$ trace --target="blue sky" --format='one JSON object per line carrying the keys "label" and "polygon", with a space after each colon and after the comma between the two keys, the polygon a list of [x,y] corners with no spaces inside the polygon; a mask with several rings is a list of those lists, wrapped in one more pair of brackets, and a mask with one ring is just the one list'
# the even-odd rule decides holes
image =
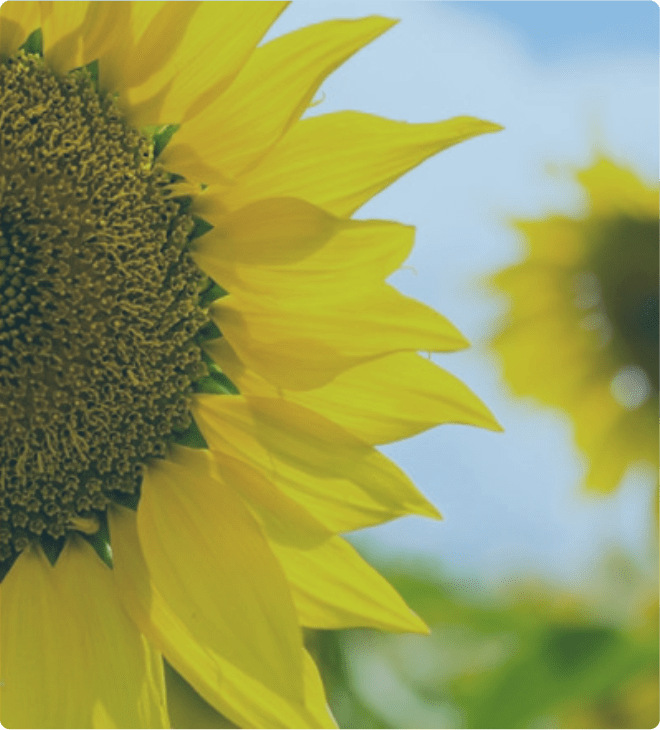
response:
{"label": "blue sky", "polygon": [[446,519],[440,523],[410,518],[361,533],[355,544],[391,555],[413,555],[436,562],[457,576],[472,574],[492,584],[531,572],[588,584],[600,555],[615,547],[649,563],[649,473],[632,474],[616,495],[595,499],[579,491],[585,463],[573,445],[570,422],[562,413],[509,397],[485,344],[504,303],[481,289],[478,278],[519,258],[521,245],[506,224],[507,217],[539,217],[551,211],[572,212],[580,205],[580,191],[561,169],[589,165],[596,146],[652,183],[658,177],[658,7],[652,2],[519,2],[304,2],[294,3],[276,24],[276,34],[324,19],[378,14],[402,19],[399,24],[337,71],[322,87],[321,103],[310,111],[311,115],[350,108],[417,123],[467,114],[501,123],[506,131],[461,144],[428,161],[365,206],[358,217],[390,218],[417,225],[416,246],[408,265],[391,279],[405,293],[427,302],[449,317],[473,343],[472,350],[433,358],[471,386],[493,410],[507,431],[503,435],[460,426],[446,426],[384,449],[438,506]]}

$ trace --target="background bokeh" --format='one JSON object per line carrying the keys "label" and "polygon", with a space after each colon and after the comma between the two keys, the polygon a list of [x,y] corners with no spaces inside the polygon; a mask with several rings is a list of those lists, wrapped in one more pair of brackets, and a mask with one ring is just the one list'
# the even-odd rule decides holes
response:
{"label": "background bokeh", "polygon": [[657,591],[657,537],[653,505],[657,477],[647,464],[633,465],[618,490],[610,495],[587,494],[580,488],[587,464],[574,445],[571,422],[566,414],[511,395],[487,343],[507,302],[484,287],[483,277],[520,259],[523,248],[507,220],[576,212],[584,200],[569,171],[589,166],[598,150],[651,184],[658,179],[658,5],[647,2],[294,2],[271,31],[272,36],[324,19],[378,14],[401,19],[401,23],[356,56],[327,81],[309,115],[350,108],[417,123],[466,114],[501,123],[506,131],[465,142],[426,162],[361,209],[357,217],[389,218],[417,225],[416,247],[407,265],[390,280],[405,293],[427,302],[449,317],[473,343],[471,350],[433,358],[464,381],[487,403],[506,430],[501,434],[450,424],[384,449],[444,513],[441,523],[410,517],[350,537],[360,550],[399,586],[408,600],[434,628],[433,637],[384,637],[372,632],[323,633],[309,638],[322,660],[335,711],[341,724],[356,727],[652,727],[657,721],[657,625],[653,617]]}

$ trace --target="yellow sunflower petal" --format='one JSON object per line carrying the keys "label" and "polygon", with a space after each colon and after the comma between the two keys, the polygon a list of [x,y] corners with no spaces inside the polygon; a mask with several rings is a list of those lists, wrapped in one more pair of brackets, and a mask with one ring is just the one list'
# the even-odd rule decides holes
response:
{"label": "yellow sunflower petal", "polygon": [[72,0],[65,0],[56,2],[48,0],[40,3],[44,58],[53,69],[60,73],[64,73],[72,68],[80,66],[92,60],[85,57],[83,41],[83,27],[90,8],[94,3]]}
{"label": "yellow sunflower petal", "polygon": [[[131,56],[127,61],[125,83],[130,89],[129,98],[134,122],[138,124],[177,123],[187,122],[205,111],[229,85],[241,69],[263,35],[285,8],[287,2],[213,2],[191,3],[165,3],[148,30],[136,45]],[[209,110],[211,119],[216,120],[216,112]],[[208,126],[209,114],[205,114],[204,119]]]}
{"label": "yellow sunflower petal", "polygon": [[168,459],[150,466],[144,478],[138,514],[138,528],[141,544],[153,583],[201,643],[208,646],[245,672],[284,696],[295,698],[302,695],[302,649],[301,638],[287,584],[256,522],[235,492],[222,483],[214,473],[212,456],[206,451],[177,447]]}
{"label": "yellow sunflower petal", "polygon": [[200,266],[233,293],[263,298],[269,302],[275,299],[280,303],[298,301],[304,310],[316,300],[338,300],[337,281],[342,281],[342,291],[364,291],[367,287],[382,286],[382,282],[405,261],[414,243],[414,228],[389,221],[345,221],[330,216],[317,207],[296,199],[268,199],[224,216],[217,234],[215,229],[201,239],[194,256]]}
{"label": "yellow sunflower petal", "polygon": [[260,472],[252,468],[246,463],[223,454],[217,465],[217,469],[223,480],[238,492],[257,517],[270,537],[274,537],[283,544],[302,549],[313,547],[327,540],[333,533],[296,502],[286,496]]}
{"label": "yellow sunflower petal", "polygon": [[[568,314],[574,309],[573,301],[576,291],[575,282],[571,280],[571,269],[552,263],[527,263],[514,266],[499,273],[492,279],[494,283],[508,291],[511,297],[513,306],[516,310],[516,319],[534,320],[538,316],[557,316],[560,312]],[[562,273],[566,279],[561,280]]]}
{"label": "yellow sunflower petal", "polygon": [[0,56],[12,56],[23,43],[31,32],[37,29],[40,24],[39,9],[36,2],[21,2],[9,0],[0,6]]}
{"label": "yellow sunflower petal", "polygon": [[206,352],[237,387],[240,393],[246,395],[272,397],[280,397],[284,392],[281,388],[277,388],[251,370],[247,369],[225,337],[203,341],[203,347]]}
{"label": "yellow sunflower petal", "polygon": [[380,444],[406,438],[441,423],[463,423],[501,431],[501,428],[488,409],[468,387],[455,377],[424,357],[411,353],[398,353],[359,365],[340,374],[324,387],[309,391],[287,391],[283,397],[323,415],[366,442],[372,444]]}
{"label": "yellow sunflower petal", "polygon": [[2,610],[1,633],[2,661],[1,718],[3,726],[14,728],[162,727],[168,727],[161,656],[155,654],[121,606],[112,574],[86,542],[69,540],[54,568],[37,548],[29,548],[21,554],[2,584]]}
{"label": "yellow sunflower petal", "polygon": [[287,389],[307,389],[320,387],[348,368],[385,354],[406,350],[451,351],[465,347],[468,343],[446,319],[430,308],[401,294],[388,285],[381,284],[364,292],[336,292],[334,297],[327,291],[327,301],[321,296],[305,307],[300,301],[264,302],[236,295],[224,297],[211,307],[211,314],[225,337],[245,364],[275,386]]}
{"label": "yellow sunflower petal", "polygon": [[[594,378],[589,353],[597,354],[597,347],[589,347],[589,340],[597,341],[596,333],[585,330],[577,331],[574,323],[552,315],[518,321],[509,328],[501,332],[493,342],[502,357],[506,377],[513,392],[520,395],[533,395],[543,402],[561,407],[572,407],[580,397],[582,387]],[[557,348],[552,359],[547,356],[546,344],[548,339],[564,343],[563,348]],[[566,374],[565,378],[553,377],[558,367]]]}
{"label": "yellow sunflower petal", "polygon": [[609,430],[600,430],[598,439],[581,423],[581,428],[576,430],[576,443],[581,450],[592,455],[589,465],[589,470],[585,479],[586,488],[601,493],[608,493],[615,489],[631,464],[638,462],[657,463],[658,455],[658,399],[653,397],[648,403],[637,409],[630,411],[620,409],[619,416]]}
{"label": "yellow sunflower petal", "polygon": [[172,728],[206,728],[210,729],[233,728],[238,727],[223,716],[201,697],[183,677],[168,664],[165,664],[165,674],[167,689],[167,700],[170,719]]}
{"label": "yellow sunflower petal", "polygon": [[[579,224],[574,220],[559,216],[554,216],[545,221],[515,221],[514,225],[526,240],[534,240],[534,260],[538,263],[547,264],[552,267],[572,267],[579,263],[584,256],[584,248],[581,242],[582,235]],[[493,277],[494,282],[504,285],[504,282],[500,282],[499,277],[505,276],[508,270],[504,270]]]}
{"label": "yellow sunflower petal", "polygon": [[193,413],[211,449],[221,458],[226,454],[244,461],[262,473],[289,497],[298,502],[317,519],[334,532],[341,532],[379,523],[410,513],[439,517],[437,510],[420,494],[402,471],[376,450],[316,413],[279,399],[197,395],[193,404]]}
{"label": "yellow sunflower petal", "polygon": [[[223,177],[234,177],[256,162],[300,116],[309,104],[323,80],[354,53],[392,26],[394,21],[378,17],[369,17],[356,20],[335,20],[300,29],[272,41],[256,50],[232,85],[206,114],[183,126],[165,152],[163,159],[170,168],[191,179],[195,179],[194,157],[202,157],[208,167],[220,172]],[[209,171],[201,182],[215,182],[215,177]]]}
{"label": "yellow sunflower petal", "polygon": [[301,197],[339,216],[348,216],[373,196],[406,172],[437,152],[477,135],[500,130],[498,125],[468,117],[460,117],[433,124],[411,124],[393,121],[357,112],[338,112],[304,120],[294,126],[258,166],[241,177],[224,195],[224,203],[232,210],[264,197],[287,196]]}
{"label": "yellow sunflower petal", "polygon": [[584,186],[588,193],[590,204],[590,212],[591,216],[604,215],[610,218],[620,212],[624,212],[630,215],[644,218],[658,215],[658,189],[646,186],[635,173],[630,170],[621,168],[606,158],[600,158],[593,166],[577,173],[577,179]]}
{"label": "yellow sunflower petal", "polygon": [[195,210],[215,227],[195,242],[194,257],[203,270],[227,286],[227,277],[231,277],[234,269],[241,266],[274,266],[292,263],[309,256],[322,247],[339,230],[348,224],[303,200],[292,198],[268,199],[256,202],[230,214],[219,214],[213,201],[204,200],[204,196],[200,196],[206,205],[196,202]]}
{"label": "yellow sunflower petal", "polygon": [[137,531],[137,522],[134,514],[123,508],[115,507],[109,513],[114,555],[114,576],[127,609],[134,621],[167,658],[172,665],[206,701],[241,727],[317,727],[330,728],[335,726],[327,709],[321,683],[314,665],[305,652],[303,658],[304,702],[291,701],[267,687],[239,669],[211,647],[200,643],[191,632],[191,627],[158,590],[152,579],[144,558]]}
{"label": "yellow sunflower petal", "polygon": [[341,538],[335,537],[316,547],[306,550],[295,549],[272,540],[272,548],[281,565],[292,587],[293,597],[302,624],[309,627],[325,629],[333,629],[355,627],[371,627],[392,631],[428,633],[429,629],[419,617],[412,611],[389,583],[364,561],[350,544]]}
{"label": "yellow sunflower petal", "polygon": [[412,353],[396,353],[355,366],[339,374],[325,386],[307,391],[287,391],[275,388],[243,365],[225,338],[205,342],[205,347],[216,362],[237,386],[243,395],[278,397],[293,402],[318,413],[344,428],[350,433],[369,444],[381,444],[409,437],[441,423],[465,423],[498,431],[502,428],[483,403],[465,384],[423,356]]}

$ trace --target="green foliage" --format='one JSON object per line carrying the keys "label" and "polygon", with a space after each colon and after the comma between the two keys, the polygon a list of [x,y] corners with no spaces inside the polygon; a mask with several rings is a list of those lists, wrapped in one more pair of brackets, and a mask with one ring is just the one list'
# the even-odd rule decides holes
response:
{"label": "green foliage", "polygon": [[407,572],[386,575],[411,606],[433,629],[430,637],[392,637],[364,631],[314,633],[309,638],[310,649],[319,659],[331,704],[341,727],[393,727],[394,717],[388,709],[406,704],[407,727],[430,727],[423,722],[440,722],[445,707],[445,726],[472,728],[584,727],[654,727],[657,723],[658,631],[652,596],[646,599],[647,616],[641,621],[639,604],[625,619],[605,614],[584,597],[530,583],[519,587],[517,595],[488,593],[485,589],[469,594],[448,581]]}

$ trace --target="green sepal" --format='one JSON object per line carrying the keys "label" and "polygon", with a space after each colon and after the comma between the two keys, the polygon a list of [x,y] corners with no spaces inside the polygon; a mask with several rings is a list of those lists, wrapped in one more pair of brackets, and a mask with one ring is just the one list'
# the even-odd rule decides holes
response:
{"label": "green sepal", "polygon": [[198,343],[210,340],[217,339],[222,337],[222,333],[214,322],[206,322],[197,333],[194,340]]}
{"label": "green sepal", "polygon": [[193,198],[190,196],[178,196],[173,199],[180,205],[179,212],[180,214],[184,214],[188,213],[193,202]]}
{"label": "green sepal", "polygon": [[88,64],[84,67],[89,74],[90,80],[94,89],[98,94],[99,90],[99,63],[98,58]]}
{"label": "green sepal", "polygon": [[228,295],[228,292],[222,287],[216,283],[211,279],[209,279],[209,286],[200,294],[199,307],[206,308],[214,301]]}
{"label": "green sepal", "polygon": [[180,126],[179,124],[170,124],[159,127],[152,137],[154,146],[154,159],[158,158]]}
{"label": "green sepal", "polygon": [[23,50],[27,53],[43,56],[43,37],[41,28],[38,28],[31,33],[23,44],[19,48],[19,50]]}
{"label": "green sepal", "polygon": [[63,549],[66,542],[66,537],[54,538],[46,533],[43,533],[40,538],[40,543],[44,553],[52,566],[54,567]]}
{"label": "green sepal", "polygon": [[113,562],[113,554],[110,539],[109,527],[107,520],[107,514],[104,512],[98,515],[100,526],[98,531],[92,535],[82,534],[82,536],[93,548],[102,561],[111,569],[114,567]]}
{"label": "green sepal", "polygon": [[202,236],[214,228],[214,226],[202,218],[198,216],[193,216],[194,224],[193,230],[190,235],[190,240],[193,240]]}
{"label": "green sepal", "polygon": [[231,381],[223,374],[212,374],[197,381],[193,385],[194,392],[201,393],[224,395],[238,395],[239,392]]}
{"label": "green sepal", "polygon": [[133,511],[137,511],[138,506],[139,504],[140,496],[139,492],[128,493],[115,491],[112,496],[112,501]]}
{"label": "green sepal", "polygon": [[0,584],[2,582],[14,564],[19,554],[16,554],[11,556],[0,562]]}
{"label": "green sepal", "polygon": [[185,431],[175,432],[172,437],[174,442],[179,445],[191,448],[204,449],[209,449],[208,444],[205,439],[193,418],[191,418],[191,423]]}
{"label": "green sepal", "polygon": [[240,395],[240,390],[218,366],[210,356],[206,352],[202,352],[202,358],[207,367],[209,374],[198,380],[193,383],[193,389],[197,392],[219,394],[225,395],[229,394],[234,395]]}

